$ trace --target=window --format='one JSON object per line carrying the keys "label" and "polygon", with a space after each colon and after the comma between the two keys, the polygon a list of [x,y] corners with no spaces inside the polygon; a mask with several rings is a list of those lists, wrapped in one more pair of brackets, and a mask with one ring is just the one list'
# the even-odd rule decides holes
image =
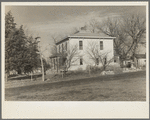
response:
{"label": "window", "polygon": [[64,66],[67,59],[68,58],[62,58],[62,65]]}
{"label": "window", "polygon": [[79,41],[79,50],[83,50],[83,42],[81,41]]}
{"label": "window", "polygon": [[96,64],[99,65],[99,58],[96,58]]}
{"label": "window", "polygon": [[105,66],[107,63],[107,58],[105,56],[104,61]]}
{"label": "window", "polygon": [[64,49],[63,44],[62,43],[62,53]]}
{"label": "window", "polygon": [[116,62],[116,60],[113,61]]}
{"label": "window", "polygon": [[80,58],[80,65],[83,65],[83,60],[84,59]]}
{"label": "window", "polygon": [[103,41],[100,41],[100,50],[103,50]]}

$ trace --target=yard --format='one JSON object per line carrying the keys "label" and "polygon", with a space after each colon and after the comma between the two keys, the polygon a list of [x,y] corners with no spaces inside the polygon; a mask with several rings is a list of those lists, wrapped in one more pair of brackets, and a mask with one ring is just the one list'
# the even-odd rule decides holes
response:
{"label": "yard", "polygon": [[5,100],[8,101],[145,101],[146,99],[146,72],[144,71],[140,71],[138,72],[126,73],[114,75],[104,76],[93,77],[74,80],[70,80],[54,82],[40,82],[37,84],[33,84],[17,87],[12,88],[10,87],[6,87],[5,90]]}

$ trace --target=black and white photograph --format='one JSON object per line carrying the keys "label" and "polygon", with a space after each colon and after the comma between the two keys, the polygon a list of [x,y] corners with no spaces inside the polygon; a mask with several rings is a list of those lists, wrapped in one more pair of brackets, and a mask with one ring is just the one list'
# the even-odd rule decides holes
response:
{"label": "black and white photograph", "polygon": [[[61,106],[66,107],[65,104],[72,102],[74,106],[79,103],[90,103],[90,107],[92,103],[98,104],[99,107],[103,104],[105,108],[98,108],[104,110],[111,104],[126,103],[128,104],[141,103],[145,105],[149,101],[149,73],[148,69],[149,65],[149,47],[148,28],[149,24],[148,17],[148,2],[130,2],[123,3],[121,2],[112,3],[114,2],[95,2],[91,3],[85,2],[77,2],[74,4],[62,2],[58,3],[48,2],[50,3],[35,2],[30,4],[30,2],[24,3],[19,3],[3,2],[2,7],[2,29],[1,33],[2,37],[2,65],[3,77],[2,82],[3,102],[8,107],[7,103],[30,103],[29,107],[38,102],[42,103],[47,109],[48,103],[53,104],[62,102]],[[145,107],[140,109],[137,105],[136,108],[130,111],[134,111],[138,117],[139,110],[149,110]],[[146,112],[139,112],[145,116],[148,116]],[[18,116],[22,115],[26,118],[21,112],[18,112]],[[7,119],[14,115],[9,113]],[[117,118],[117,113],[113,115]],[[105,106],[108,102],[110,104],[105,107]],[[17,106],[13,105],[15,110]],[[87,117],[83,114],[83,118]],[[4,111],[7,111],[6,106]],[[36,106],[35,110],[39,108]],[[138,112],[135,111],[139,108]],[[86,109],[83,106],[82,109]],[[114,109],[114,107],[109,110]]]}

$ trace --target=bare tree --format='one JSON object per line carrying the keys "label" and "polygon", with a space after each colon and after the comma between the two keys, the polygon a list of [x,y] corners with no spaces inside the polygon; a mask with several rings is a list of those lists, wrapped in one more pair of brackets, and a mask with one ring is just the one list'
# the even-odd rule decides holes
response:
{"label": "bare tree", "polygon": [[[55,61],[55,65],[57,65],[57,71],[58,73],[58,69],[61,68],[62,68],[63,71],[68,71],[68,70],[70,67],[72,63],[76,61],[74,58],[74,56],[76,56],[78,51],[77,50],[77,45],[74,45],[69,48],[71,49],[64,50],[66,49],[62,49],[62,51],[58,50],[60,51],[57,51],[57,47],[56,43],[60,41],[59,40],[65,39],[64,38],[64,37],[53,35],[51,37],[53,41],[54,44],[53,45],[51,48],[51,54],[57,57],[57,61],[56,63]],[[75,27],[75,28],[70,32],[74,34],[80,31],[77,30],[79,29]],[[65,37],[66,39],[68,35],[65,35]],[[59,48],[60,50],[60,47]],[[59,60],[58,59],[59,57]],[[59,61],[59,64],[58,62]]]}
{"label": "bare tree", "polygon": [[103,21],[102,23],[98,25],[98,29],[108,35],[114,37],[116,37],[116,39],[114,39],[114,47],[116,54],[118,54],[120,58],[120,60],[121,64],[123,60],[130,56],[134,57],[134,55],[136,51],[138,44],[139,42],[140,44],[141,39],[143,36],[146,30],[145,23],[145,19],[140,17],[139,15],[128,15],[130,16],[126,16],[119,19],[109,18],[108,19]]}
{"label": "bare tree", "polygon": [[52,55],[56,55],[57,53],[57,48],[56,44],[59,38],[59,37],[55,35],[51,35],[51,37],[53,41],[53,45],[51,47],[51,53]]}
{"label": "bare tree", "polygon": [[104,20],[98,25],[98,29],[107,35],[112,37],[116,37],[118,39],[115,39],[114,44],[115,42],[115,46],[116,48],[122,44],[125,37],[125,35],[122,31],[122,29],[120,25],[120,19],[114,18],[109,18],[108,16],[108,18]]}
{"label": "bare tree", "polygon": [[64,66],[62,66],[64,71],[68,71],[68,70],[72,65],[74,63],[79,59],[79,53],[77,45],[72,45],[74,46],[70,46],[70,48],[66,51],[64,51],[59,54],[61,54],[61,58],[63,59],[62,63],[63,61],[62,65]]}
{"label": "bare tree", "polygon": [[74,27],[71,33],[74,34],[78,33],[79,32],[79,28],[75,27]]}
{"label": "bare tree", "polygon": [[132,14],[134,15],[125,16],[127,17],[123,18],[123,26],[122,24],[125,33],[130,37],[131,43],[126,53],[127,55],[131,50],[132,52],[132,57],[134,57],[134,55],[135,55],[138,44],[141,42],[141,39],[144,35],[146,31],[146,20],[145,18],[138,15]]}
{"label": "bare tree", "polygon": [[88,25],[91,32],[91,33],[95,33],[98,25],[98,21],[96,19],[92,19],[89,21],[89,25]]}
{"label": "bare tree", "polygon": [[99,23],[97,27],[100,31],[101,32],[102,32],[107,35],[113,37],[115,37],[114,42],[114,50],[115,54],[119,56],[120,58],[120,63],[123,63],[123,60],[126,59],[127,56],[125,55],[125,51],[127,48],[126,44],[125,46],[126,42],[125,43],[126,39],[126,33],[124,33],[120,23],[122,21],[118,18],[111,18],[107,17],[109,18],[105,19],[100,23]]}
{"label": "bare tree", "polygon": [[117,36],[120,28],[119,27],[119,19],[113,18],[109,18],[108,16],[108,18],[103,20],[103,21],[98,24],[97,28],[103,32],[107,35],[114,37],[116,37],[116,34]]}
{"label": "bare tree", "polygon": [[69,69],[72,65],[74,63],[79,59],[79,52],[77,48],[78,48],[77,45],[72,45],[74,46],[70,46],[70,48],[66,50],[63,50],[63,51],[59,53],[59,67],[62,73],[62,79],[64,75],[67,71],[68,72]]}
{"label": "bare tree", "polygon": [[87,53],[90,59],[92,59],[95,64],[96,67],[98,65],[101,64],[103,68],[103,70],[106,70],[106,67],[109,66],[110,63],[113,62],[113,57],[111,58],[109,58],[109,53],[112,51],[102,52],[100,51],[96,43],[92,42],[94,43],[89,43],[89,44],[86,51],[87,51]]}

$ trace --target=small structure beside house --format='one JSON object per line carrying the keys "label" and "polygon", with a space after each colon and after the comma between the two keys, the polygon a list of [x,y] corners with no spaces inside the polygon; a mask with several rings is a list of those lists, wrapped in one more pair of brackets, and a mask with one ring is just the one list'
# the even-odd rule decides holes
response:
{"label": "small structure beside house", "polygon": [[[88,31],[84,30],[82,30],[79,32],[74,34],[67,37],[56,43],[57,49],[57,54],[50,57],[51,61],[52,68],[57,71],[59,72],[63,67],[65,67],[66,62],[70,62],[69,60],[72,56],[72,60],[68,69],[69,70],[76,70],[80,69],[85,70],[89,65],[94,66],[92,65],[102,66],[102,64],[98,61],[100,61],[98,57],[95,62],[93,59],[92,61],[92,59],[88,53],[87,51],[90,46],[94,44],[95,44],[95,48],[96,46],[99,53],[100,52],[104,55],[106,52],[107,56],[105,57],[105,61],[107,64],[107,60],[108,61],[114,57],[114,52],[113,41],[114,37],[111,37],[103,33],[92,33]],[[78,54],[70,54],[74,52],[74,53],[76,52]],[[113,61],[110,63],[112,64],[115,62]]]}
{"label": "small structure beside house", "polygon": [[146,64],[146,53],[144,54],[135,54],[135,56],[134,61],[138,68],[139,67],[147,65]]}
{"label": "small structure beside house", "polygon": [[123,60],[123,65],[126,67],[131,68],[131,67],[133,64],[133,60],[131,58],[127,58]]}

